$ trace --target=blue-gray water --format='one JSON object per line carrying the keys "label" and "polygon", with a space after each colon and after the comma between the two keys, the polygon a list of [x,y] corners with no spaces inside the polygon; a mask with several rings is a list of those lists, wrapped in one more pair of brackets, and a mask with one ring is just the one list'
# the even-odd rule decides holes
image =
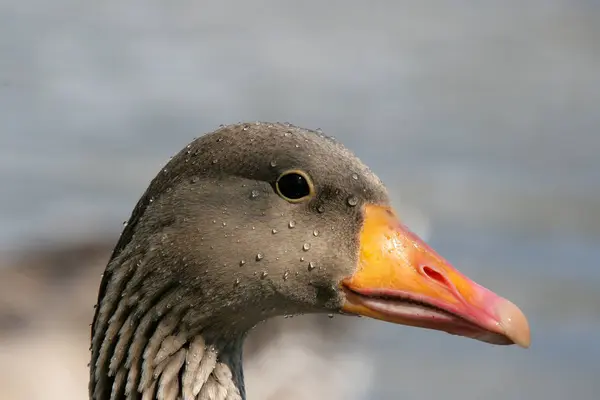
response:
{"label": "blue-gray water", "polygon": [[533,343],[531,350],[494,347],[445,335],[362,320],[369,328],[356,333],[354,340],[373,350],[375,371],[368,398],[381,399],[595,399],[600,391],[600,288],[600,3],[591,0],[450,2],[365,1],[148,1],[0,0],[0,248],[11,250],[43,237],[70,237],[98,232],[117,233],[146,185],[167,159],[195,136],[215,129],[219,124],[250,120],[288,121],[310,128],[321,128],[350,147],[385,180],[401,209],[420,211],[406,216],[429,234],[431,244],[463,272],[521,305],[532,325]]}

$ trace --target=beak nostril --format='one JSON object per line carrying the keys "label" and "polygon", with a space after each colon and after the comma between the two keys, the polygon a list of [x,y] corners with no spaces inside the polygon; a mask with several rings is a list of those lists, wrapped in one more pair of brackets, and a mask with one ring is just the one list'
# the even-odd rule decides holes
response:
{"label": "beak nostril", "polygon": [[437,282],[442,285],[447,286],[451,286],[451,285],[445,277],[444,275],[430,267],[426,266],[423,266],[422,269],[423,273],[429,278]]}

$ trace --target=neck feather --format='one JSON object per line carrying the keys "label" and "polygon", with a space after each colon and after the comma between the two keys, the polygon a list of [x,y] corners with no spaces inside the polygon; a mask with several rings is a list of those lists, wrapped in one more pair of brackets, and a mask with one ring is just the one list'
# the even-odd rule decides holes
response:
{"label": "neck feather", "polygon": [[[92,331],[92,359],[90,367],[90,400],[178,400],[245,400],[242,366],[242,346],[245,334],[218,337],[207,313],[197,311],[203,307],[185,301],[186,296],[178,286],[155,275],[156,268],[140,268],[148,261],[132,258],[116,267],[116,261],[110,263],[104,275]],[[162,284],[152,285],[143,282],[158,282]]]}

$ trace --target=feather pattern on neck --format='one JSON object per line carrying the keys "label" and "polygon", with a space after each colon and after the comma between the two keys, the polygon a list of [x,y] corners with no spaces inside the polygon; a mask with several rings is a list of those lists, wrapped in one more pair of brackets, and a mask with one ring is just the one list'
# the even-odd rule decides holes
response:
{"label": "feather pattern on neck", "polygon": [[95,400],[241,400],[245,398],[241,365],[243,335],[228,341],[213,337],[198,318],[203,314],[197,312],[198,307],[184,300],[189,297],[181,290],[181,286],[167,277],[168,271],[163,268],[139,268],[155,261],[153,257],[130,257],[122,263],[118,262],[127,256],[126,251],[110,263],[105,274],[103,292],[94,323],[92,342],[92,363],[90,385],[90,399]]}

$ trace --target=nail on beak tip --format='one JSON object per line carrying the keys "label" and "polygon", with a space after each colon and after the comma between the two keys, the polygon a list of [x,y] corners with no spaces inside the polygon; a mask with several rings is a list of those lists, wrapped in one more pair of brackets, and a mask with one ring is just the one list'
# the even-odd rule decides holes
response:
{"label": "nail on beak tip", "polygon": [[531,342],[529,325],[527,319],[521,310],[513,303],[505,299],[496,305],[496,311],[500,325],[506,336],[519,346],[523,348],[529,348]]}

